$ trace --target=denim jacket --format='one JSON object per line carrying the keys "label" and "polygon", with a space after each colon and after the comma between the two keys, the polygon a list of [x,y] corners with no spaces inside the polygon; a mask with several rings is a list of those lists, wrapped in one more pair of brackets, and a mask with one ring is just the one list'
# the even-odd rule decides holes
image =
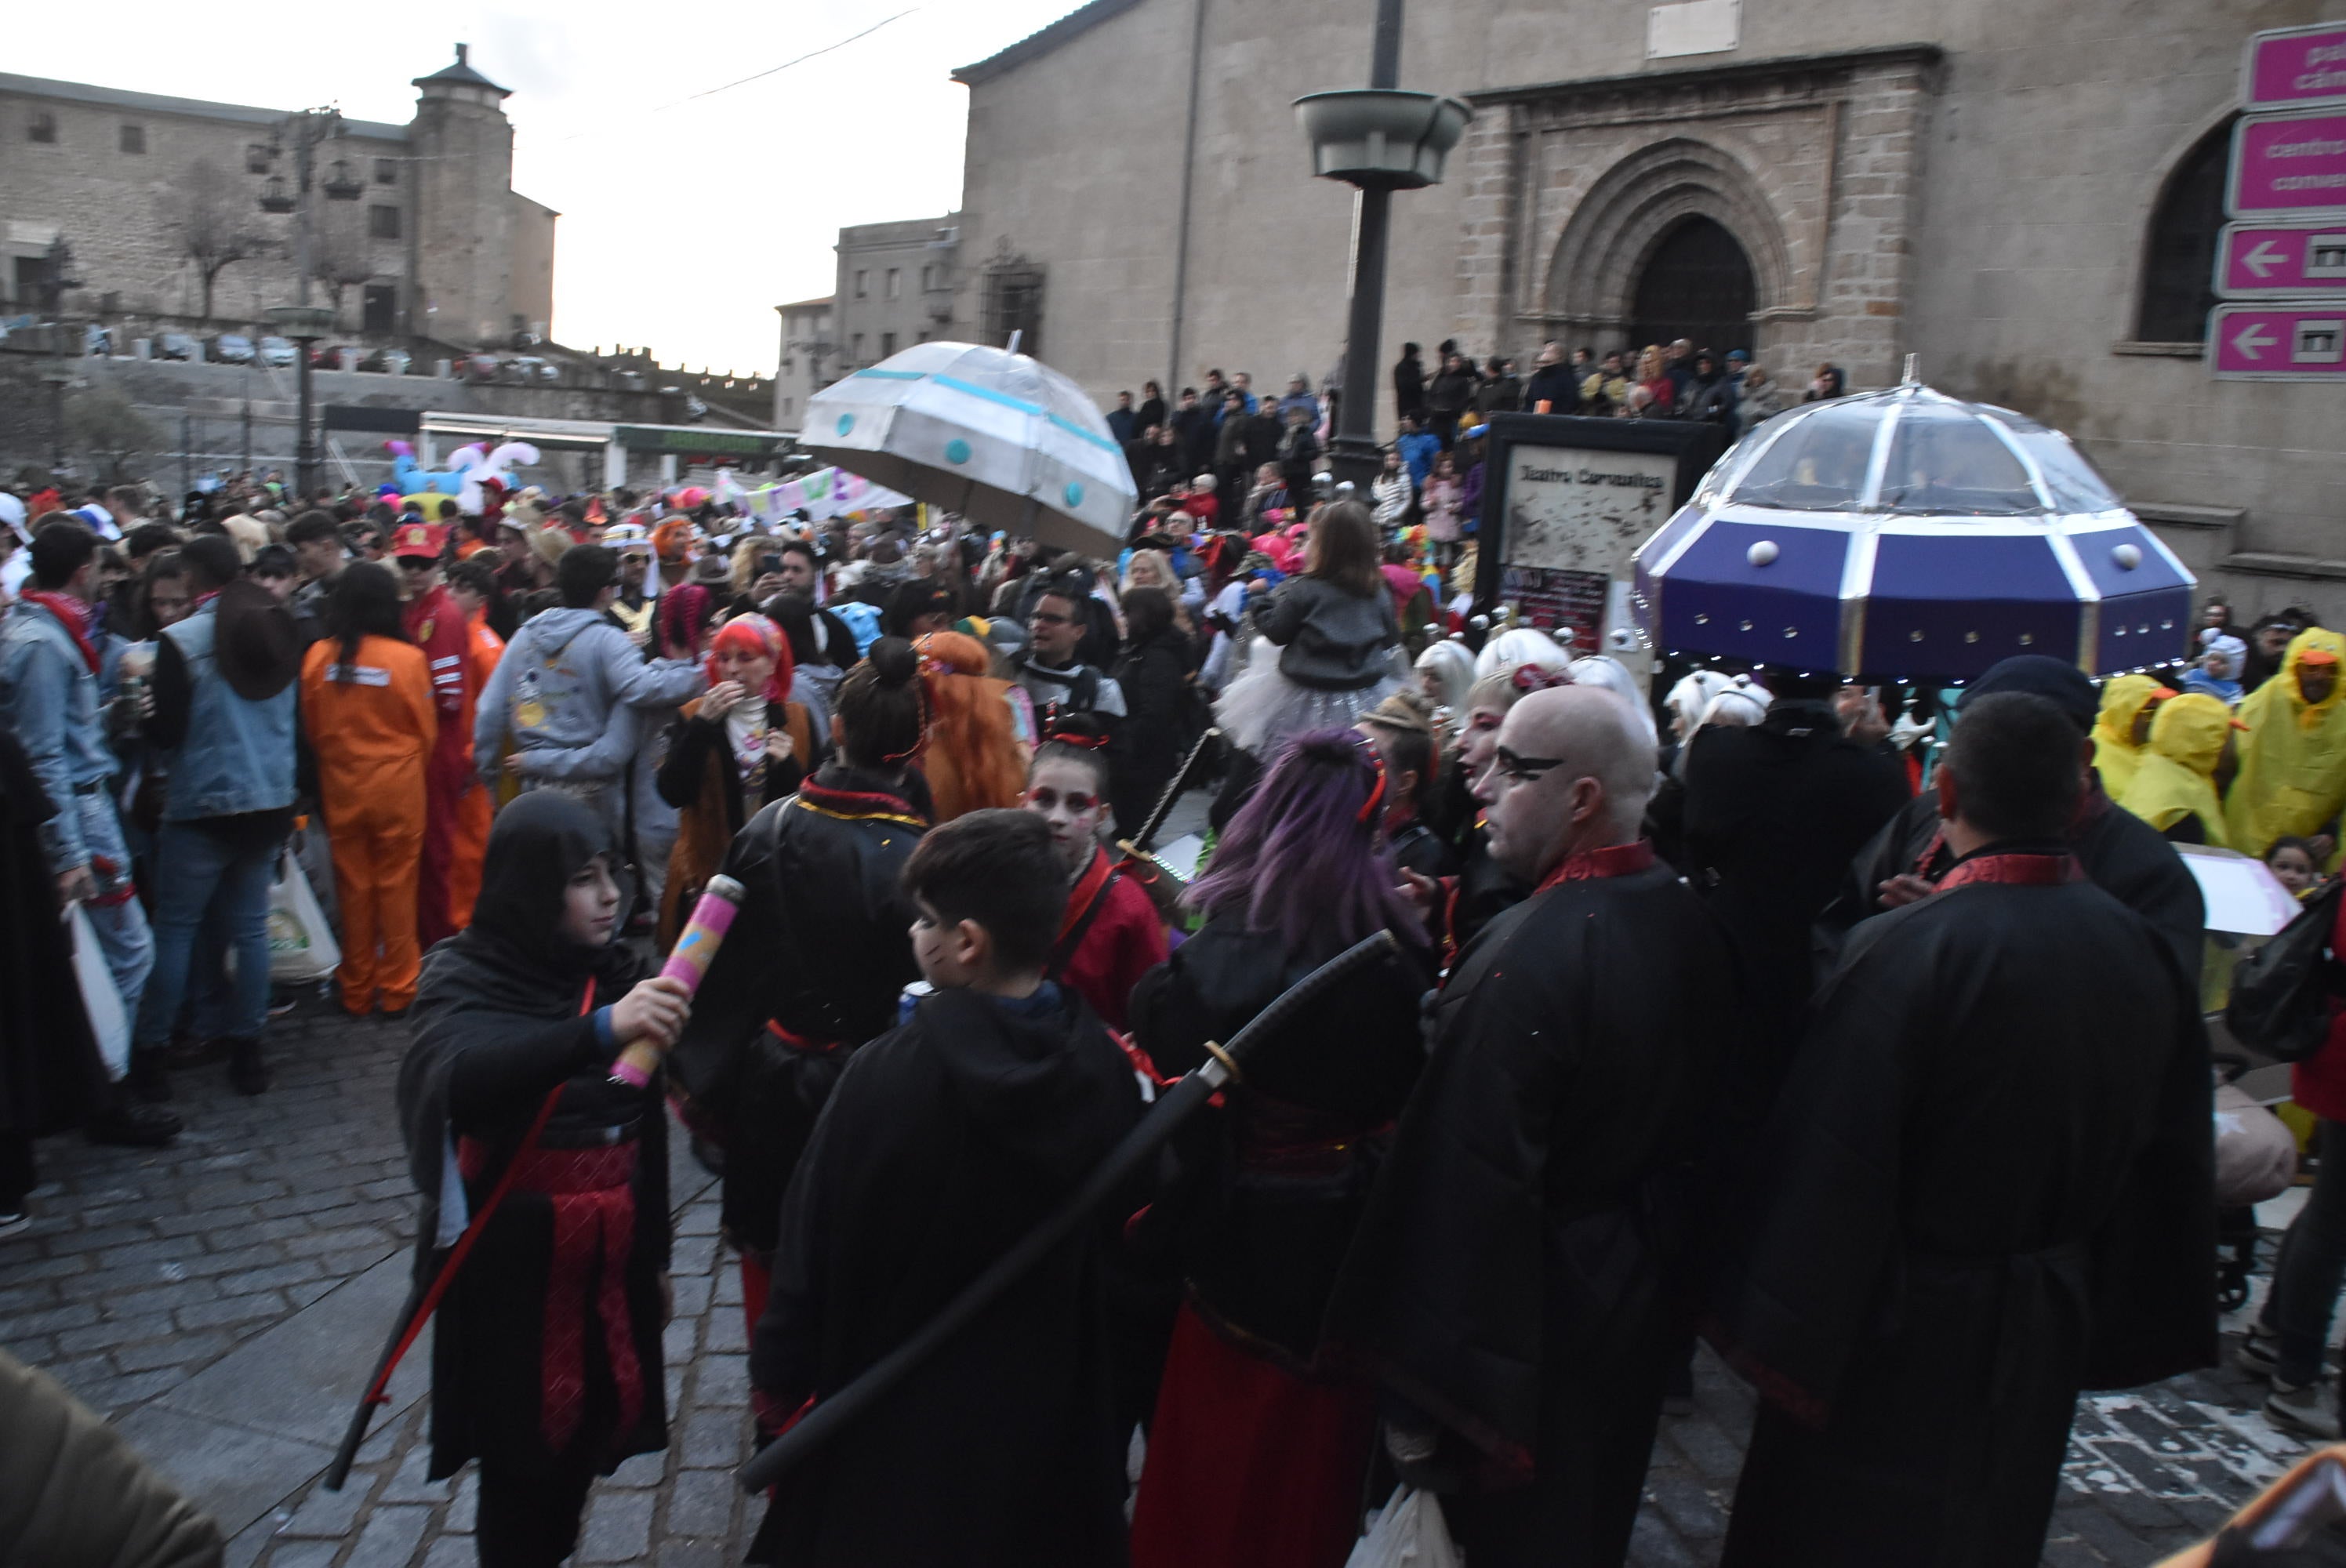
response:
{"label": "denim jacket", "polygon": [[186,738],[171,759],[163,820],[177,822],[290,807],[295,797],[295,718],[299,683],[291,683],[270,698],[255,702],[237,696],[218,667],[213,647],[218,624],[217,602],[209,602],[161,635],[174,644],[187,669],[190,692]]}
{"label": "denim jacket", "polygon": [[60,873],[87,863],[76,795],[88,787],[103,785],[117,768],[99,721],[99,684],[67,630],[48,609],[20,600],[0,618],[0,725],[18,738],[56,811],[44,834]]}

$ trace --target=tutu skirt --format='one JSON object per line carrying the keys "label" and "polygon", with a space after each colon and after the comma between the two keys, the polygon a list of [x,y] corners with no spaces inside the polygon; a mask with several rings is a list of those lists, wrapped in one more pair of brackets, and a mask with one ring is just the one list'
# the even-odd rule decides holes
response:
{"label": "tutu skirt", "polygon": [[1229,683],[1216,705],[1217,721],[1232,744],[1267,762],[1283,739],[1317,730],[1350,728],[1361,716],[1404,687],[1398,675],[1387,673],[1372,685],[1347,690],[1331,690],[1300,685],[1279,670],[1277,647],[1258,642],[1244,671]]}

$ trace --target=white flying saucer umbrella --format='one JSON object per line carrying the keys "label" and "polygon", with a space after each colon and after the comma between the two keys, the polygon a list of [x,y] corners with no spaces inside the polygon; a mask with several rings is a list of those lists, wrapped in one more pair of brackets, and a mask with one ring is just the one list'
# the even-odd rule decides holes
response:
{"label": "white flying saucer umbrella", "polygon": [[934,341],[914,345],[872,367],[856,371],[809,398],[800,443],[817,457],[892,489],[995,528],[1096,556],[1121,547],[1137,496],[1128,463],[1102,416],[1074,382],[1029,357],[1013,351],[958,342]]}

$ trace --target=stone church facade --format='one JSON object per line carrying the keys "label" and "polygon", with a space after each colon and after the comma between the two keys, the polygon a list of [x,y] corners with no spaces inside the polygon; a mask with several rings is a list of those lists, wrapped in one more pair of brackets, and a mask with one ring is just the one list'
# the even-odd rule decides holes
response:
{"label": "stone church facade", "polygon": [[[2079,0],[2052,7],[2024,0],[1463,0],[1439,8],[1419,0],[1405,15],[1401,85],[1464,97],[1476,112],[1440,187],[1395,198],[1382,360],[1407,340],[1529,360],[1546,338],[1603,351],[1678,336],[1750,351],[1795,393],[1827,361],[1860,388],[1890,383],[1911,351],[1933,386],[2018,408],[2071,433],[2202,577],[2249,610],[2300,601],[2346,625],[2346,386],[2213,381],[2200,347],[2240,49],[2250,32],[2346,16],[2346,0]],[[1259,388],[1328,373],[1341,349],[1352,193],[1312,178],[1290,104],[1301,93],[1365,83],[1372,0],[1098,0],[956,76],[971,92],[954,330],[978,338],[1010,321],[1103,402],[1148,378],[1194,385],[1209,367],[1250,372]],[[1381,365],[1380,430],[1390,430],[1390,386]]]}

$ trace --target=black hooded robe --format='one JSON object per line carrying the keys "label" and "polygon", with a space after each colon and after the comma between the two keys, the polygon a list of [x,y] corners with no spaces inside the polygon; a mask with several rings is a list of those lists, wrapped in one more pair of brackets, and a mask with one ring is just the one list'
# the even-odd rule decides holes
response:
{"label": "black hooded robe", "polygon": [[[1023,1007],[963,990],[925,997],[909,1023],[857,1051],[830,1097],[786,1197],[769,1303],[753,1336],[750,1376],[765,1424],[780,1427],[811,1400],[830,1397],[934,1316],[966,1284],[1059,1204],[1140,1116],[1134,1070],[1080,999],[1050,987],[1056,1004]],[[1125,1562],[1125,1437],[1113,1420],[1100,1250],[1119,1215],[1069,1240],[896,1390],[780,1483],[749,1560],[794,1568],[1089,1568]]]}
{"label": "black hooded robe", "polygon": [[[662,1286],[670,1249],[666,1116],[659,1075],[644,1090],[609,1081],[615,1049],[599,1039],[593,1013],[621,999],[645,971],[640,959],[620,944],[592,951],[566,945],[554,931],[569,876],[609,844],[607,830],[583,803],[553,791],[530,791],[502,810],[490,837],[474,924],[433,950],[423,967],[398,1092],[412,1173],[423,1196],[415,1268],[419,1283],[435,1276],[454,1238],[444,1227],[443,1182],[452,1158],[462,1163],[465,1217],[479,1212],[552,1091],[560,1092],[533,1161],[489,1221],[434,1319],[431,1478],[444,1478],[474,1457],[503,1473],[536,1480],[609,1472],[626,1456],[666,1447]],[[559,1447],[548,1439],[548,1386],[574,1369],[584,1380],[575,1431]],[[629,1163],[619,1179],[633,1199],[607,1218],[571,1197],[578,1186],[608,1186],[613,1162]],[[571,1299],[552,1301],[559,1227],[572,1234]],[[607,1266],[624,1223],[627,1250],[616,1271]],[[633,1377],[621,1378],[622,1343],[633,1351]],[[575,1353],[566,1354],[568,1325],[581,1329]]]}
{"label": "black hooded robe", "polygon": [[2081,1389],[2136,1386],[2214,1361],[2210,1083],[2190,984],[2158,932],[2089,881],[2026,879],[2075,874],[2057,843],[2027,854],[1973,856],[1937,896],[1864,923],[1851,936],[1761,1141],[1749,1204],[1730,1231],[1717,1337],[1767,1396],[1743,1471],[1723,1561],[1729,1568],[1992,1567],[2036,1561],[2054,1502],[2074,1406]]}
{"label": "black hooded robe", "polygon": [[1620,1563],[1627,1552],[1670,1365],[1682,1355],[1693,1313],[1675,1274],[1689,1228],[1688,1156],[1702,1146],[1735,1032],[1727,946],[1698,898],[1641,843],[1575,858],[1548,886],[1494,918],[1463,956],[1435,1006],[1435,1046],[1399,1126],[1330,1312],[1329,1338],[1365,1355],[1396,1392],[1472,1444],[1479,1458],[1476,1488],[1444,1502],[1454,1532],[1475,1565]]}

